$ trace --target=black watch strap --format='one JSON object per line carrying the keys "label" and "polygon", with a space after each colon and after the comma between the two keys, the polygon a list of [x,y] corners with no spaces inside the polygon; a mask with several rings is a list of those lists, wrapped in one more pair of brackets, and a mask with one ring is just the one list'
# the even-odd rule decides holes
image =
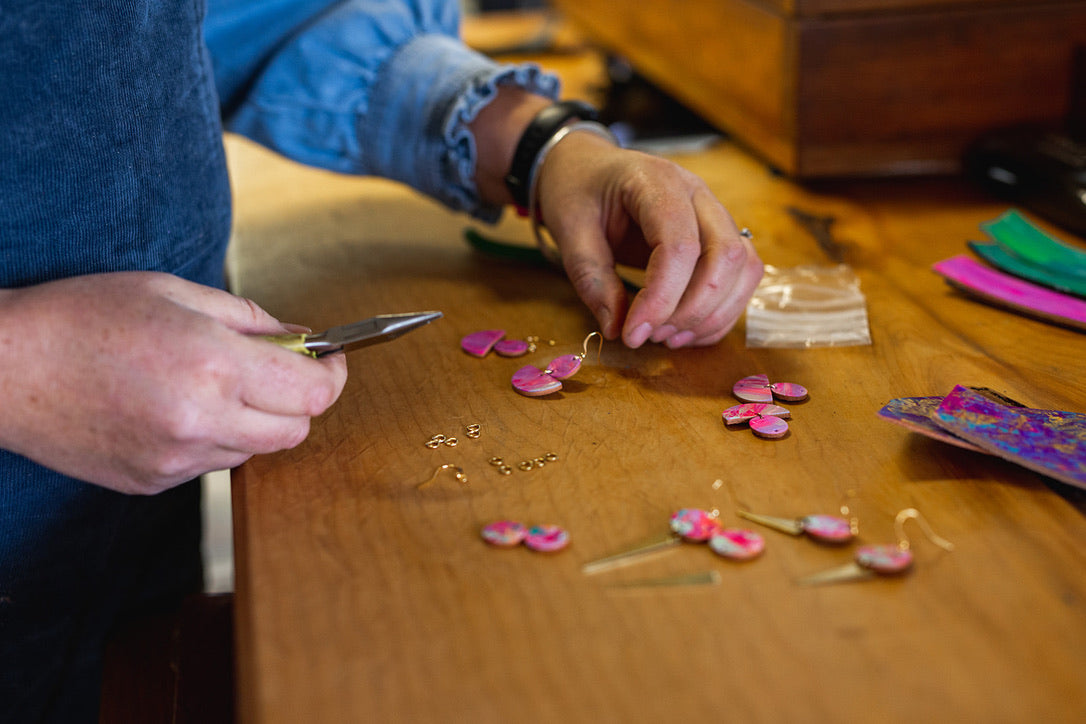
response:
{"label": "black watch strap", "polygon": [[517,205],[527,209],[530,203],[528,197],[531,171],[535,159],[543,145],[563,126],[572,119],[595,121],[599,118],[596,109],[583,101],[570,100],[555,103],[545,108],[536,115],[526,128],[517,145],[509,172],[505,178],[505,182]]}

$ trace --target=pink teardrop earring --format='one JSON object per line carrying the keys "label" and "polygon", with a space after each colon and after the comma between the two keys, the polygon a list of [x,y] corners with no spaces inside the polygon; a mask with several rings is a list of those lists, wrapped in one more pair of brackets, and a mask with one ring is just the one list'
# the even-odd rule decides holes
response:
{"label": "pink teardrop earring", "polygon": [[532,365],[527,365],[519,369],[513,374],[511,382],[514,389],[520,394],[530,397],[539,397],[551,394],[562,389],[562,380],[567,379],[577,373],[588,353],[588,344],[592,337],[599,337],[598,362],[602,353],[603,337],[597,332],[592,332],[583,340],[583,353],[562,355],[551,360],[544,371]]}
{"label": "pink teardrop earring", "polygon": [[815,541],[834,545],[848,543],[856,537],[859,531],[858,520],[847,503],[840,506],[841,515],[815,514],[794,518],[790,518],[758,514],[743,510],[737,510],[736,514],[740,517],[790,535],[797,536],[805,535]]}
{"label": "pink teardrop earring", "polygon": [[898,539],[897,544],[867,545],[857,548],[853,561],[844,565],[801,578],[797,582],[801,584],[822,584],[866,580],[879,575],[892,575],[901,574],[910,569],[914,561],[910,542],[904,530],[904,523],[909,520],[915,520],[929,540],[945,550],[952,552],[954,545],[934,532],[920,513],[914,508],[908,508],[899,512],[895,519],[895,529]]}

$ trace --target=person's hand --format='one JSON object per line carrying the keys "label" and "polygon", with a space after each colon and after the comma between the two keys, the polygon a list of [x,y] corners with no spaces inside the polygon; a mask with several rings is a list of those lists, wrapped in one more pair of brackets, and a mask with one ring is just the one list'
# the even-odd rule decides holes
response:
{"label": "person's hand", "polygon": [[[605,337],[614,340],[620,333],[625,344],[636,349],[648,339],[675,348],[691,345],[714,345],[737,323],[763,274],[763,266],[748,238],[741,236],[732,218],[699,177],[665,159],[618,148],[589,132],[572,132],[551,150],[538,174],[538,202],[544,223],[556,241],[565,269],[580,297],[594,314]],[[614,270],[615,262],[646,268],[646,284],[628,306],[626,291]]]}
{"label": "person's hand", "polygon": [[212,470],[234,467],[253,455],[294,447],[307,436],[311,418],[324,412],[339,396],[347,376],[342,353],[314,360],[253,336],[291,332],[251,301],[159,273],[124,272],[78,277],[0,293],[0,381],[4,410],[0,418],[0,445],[65,474],[123,492],[153,494]]}

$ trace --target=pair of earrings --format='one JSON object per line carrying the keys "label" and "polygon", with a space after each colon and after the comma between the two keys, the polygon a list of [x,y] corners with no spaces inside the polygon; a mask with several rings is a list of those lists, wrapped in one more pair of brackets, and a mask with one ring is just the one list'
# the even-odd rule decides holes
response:
{"label": "pair of earrings", "polygon": [[[904,531],[904,523],[914,519],[929,539],[947,551],[953,550],[953,544],[935,533],[915,507],[900,510],[895,519],[895,529],[898,539],[896,544],[861,545],[856,551],[853,561],[838,567],[802,578],[798,583],[813,584],[865,580],[878,574],[891,575],[902,573],[911,567],[914,559],[909,540]],[[740,510],[737,516],[794,536],[804,535],[818,542],[841,545],[848,543],[859,533],[856,519],[830,515],[810,515],[794,519],[756,514]],[[843,506],[842,511],[847,514],[847,508]]]}
{"label": "pair of earrings", "polygon": [[726,425],[730,426],[748,422],[751,430],[757,436],[770,439],[782,438],[788,431],[789,427],[786,421],[791,414],[788,409],[772,403],[775,398],[787,401],[800,401],[808,398],[808,390],[800,384],[786,382],[780,383],[770,383],[768,375],[760,374],[742,378],[733,385],[733,394],[745,402],[722,411],[722,416]]}
{"label": "pair of earrings", "polygon": [[569,378],[578,372],[588,353],[588,344],[592,337],[599,337],[600,346],[598,356],[602,353],[602,336],[597,332],[592,332],[584,339],[582,353],[562,355],[553,359],[543,371],[532,365],[527,365],[519,369],[513,374],[511,382],[514,389],[520,394],[530,397],[539,397],[551,394],[562,389],[562,380]]}
{"label": "pair of earrings", "polygon": [[494,547],[509,548],[522,544],[532,550],[539,552],[556,552],[565,548],[570,543],[570,535],[565,529],[553,524],[536,525],[529,527],[517,521],[499,520],[485,525],[481,530],[482,539]]}
{"label": "pair of earrings", "polygon": [[[591,332],[584,340],[582,353],[562,355],[553,359],[543,371],[533,365],[527,365],[517,370],[513,375],[511,381],[513,388],[520,394],[530,397],[539,397],[551,394],[562,389],[562,380],[570,377],[577,373],[587,355],[587,344],[594,335],[600,339],[600,352],[602,352],[602,337],[596,332]],[[537,349],[538,337],[530,337],[525,340],[505,340],[505,330],[495,329],[477,331],[462,338],[460,344],[462,349],[469,354],[481,358],[486,356],[492,350],[501,356],[512,357],[522,356]],[[554,340],[550,340],[547,345],[555,346]]]}
{"label": "pair of earrings", "polygon": [[[719,555],[735,560],[750,560],[764,552],[764,540],[756,532],[733,528],[723,528],[718,519],[718,513],[696,509],[681,509],[672,515],[669,534],[655,538],[637,546],[585,564],[582,569],[584,574],[595,574],[630,564],[644,557],[670,548],[682,542],[709,542],[710,548]],[[903,574],[912,567],[914,560],[911,545],[903,527],[908,520],[915,520],[929,540],[945,550],[953,551],[953,544],[935,533],[915,507],[900,510],[895,518],[896,544],[861,545],[849,563],[799,579],[800,584],[818,584],[865,580],[881,575]],[[814,515],[791,519],[759,515],[739,510],[738,516],[792,535],[804,535],[821,542],[843,545],[857,536],[856,520],[827,515]],[[711,578],[697,582],[717,582]]]}

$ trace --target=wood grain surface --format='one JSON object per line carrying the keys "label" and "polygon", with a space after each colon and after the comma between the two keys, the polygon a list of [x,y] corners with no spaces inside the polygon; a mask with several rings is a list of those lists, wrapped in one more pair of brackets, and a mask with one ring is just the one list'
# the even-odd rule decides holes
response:
{"label": "wood grain surface", "polygon": [[[801,187],[776,176],[731,144],[676,160],[705,177],[741,225],[751,228],[763,261],[783,267],[827,261],[811,237],[785,211],[791,205],[838,218],[834,228],[867,296],[873,345],[807,350],[747,349],[742,325],[715,347],[672,352],[654,344],[635,351],[607,342],[553,398],[529,399],[515,393],[508,382],[515,368],[579,350],[594,322],[557,269],[482,256],[462,240],[465,226],[528,245],[531,233],[520,218],[487,229],[391,182],[345,177],[296,166],[235,137],[228,140],[237,208],[230,267],[235,288],[281,318],[318,329],[379,313],[442,309],[445,318],[391,343],[351,353],[344,396],[297,449],[252,459],[234,473],[239,708],[244,722],[426,722],[755,721],[759,722],[1078,721],[1086,715],[1086,518],[1039,476],[996,459],[928,440],[879,419],[875,412],[893,397],[946,394],[957,384],[987,386],[1034,407],[1086,411],[1086,336],[974,302],[949,288],[929,267],[979,236],[978,224],[1005,210],[956,180],[911,180]],[[914,506],[956,550],[946,553],[911,528],[917,565],[904,577],[821,587],[798,586],[796,578],[849,561],[853,551],[765,530],[766,553],[741,564],[715,557],[705,546],[685,544],[637,565],[586,577],[582,564],[665,530],[670,513],[680,507],[717,508],[725,524],[740,525],[736,509],[786,516],[834,512],[847,500],[859,518],[863,542],[894,542],[894,514]],[[794,405],[791,434],[773,442],[721,423],[735,379],[757,373],[808,386],[811,399]],[[571,547],[554,555],[490,548],[478,537],[481,525],[498,518],[563,525],[572,533]],[[524,359],[471,358],[459,349],[460,336],[488,327],[556,341]],[[621,588],[616,582],[717,571],[719,585]],[[495,455],[513,463],[552,452],[560,459],[539,469],[502,476],[487,461]],[[456,448],[423,445],[436,433],[459,437]],[[461,466],[469,483],[455,480],[444,464]],[[463,435],[473,422],[482,426],[479,440]]]}

